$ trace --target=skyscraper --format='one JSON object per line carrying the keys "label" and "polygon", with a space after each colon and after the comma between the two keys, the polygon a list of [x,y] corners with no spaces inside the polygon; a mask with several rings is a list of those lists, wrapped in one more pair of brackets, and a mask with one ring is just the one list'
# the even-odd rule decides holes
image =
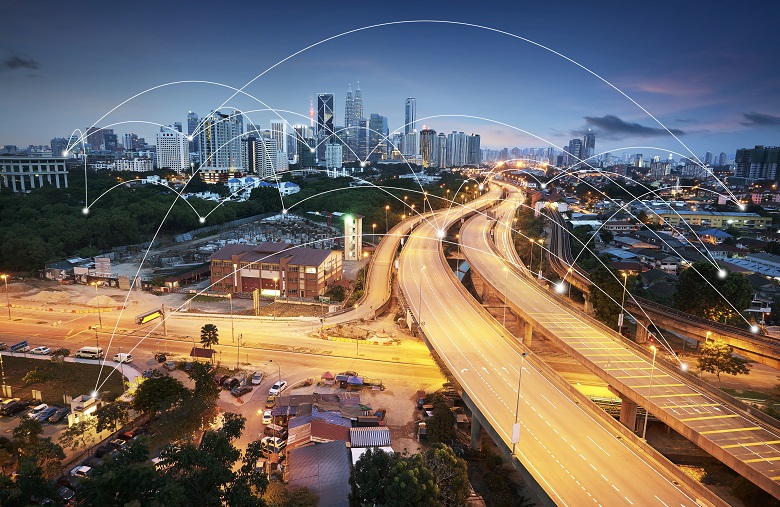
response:
{"label": "skyscraper", "polygon": [[354,114],[356,119],[364,118],[363,107],[363,103],[362,92],[360,88],[360,84],[358,80],[354,100]]}
{"label": "skyscraper", "polygon": [[368,146],[368,158],[372,163],[378,160],[388,159],[388,146],[389,142],[387,138],[389,132],[388,127],[387,118],[373,112],[370,116],[368,125],[369,129],[368,136],[369,141]]}
{"label": "skyscraper", "polygon": [[317,118],[316,129],[318,145],[317,153],[318,159],[324,161],[325,151],[325,145],[333,142],[334,138],[334,95],[331,93],[319,93],[317,96]]}
{"label": "skyscraper", "polygon": [[406,98],[405,109],[405,119],[404,134],[410,134],[415,128],[414,124],[416,120],[416,99],[412,97]]}
{"label": "skyscraper", "polygon": [[567,153],[568,151],[567,164],[570,167],[579,166],[580,162],[582,158],[582,140],[578,139],[572,139],[569,143]]}
{"label": "skyscraper", "polygon": [[345,123],[344,121],[345,130],[341,135],[347,146],[343,153],[345,161],[352,162],[356,160],[357,142],[356,143],[357,133],[357,118],[355,111],[353,96],[350,83],[346,94],[345,105]]}
{"label": "skyscraper", "polygon": [[[199,122],[199,118],[197,114],[191,111],[189,111],[187,118],[188,130],[187,128],[188,137],[192,138],[192,141],[189,142],[189,153],[197,153],[199,150],[199,140],[198,135],[193,135],[198,126]],[[128,148],[126,145],[125,147],[127,150]]]}
{"label": "skyscraper", "polygon": [[241,137],[243,133],[243,122],[242,113],[236,110],[229,114],[225,114],[218,111],[212,111],[207,117],[202,120],[199,134],[200,160],[202,166],[214,168],[220,171],[233,171],[242,169],[241,142]]}
{"label": "skyscraper", "polygon": [[445,167],[447,159],[447,139],[446,135],[441,131],[436,138],[436,167]]}
{"label": "skyscraper", "polygon": [[466,137],[466,158],[465,163],[468,165],[473,165],[478,166],[481,162],[480,140],[480,136],[477,134],[473,134]]}
{"label": "skyscraper", "polygon": [[747,179],[751,181],[762,180],[778,181],[778,164],[780,161],[780,147],[766,147],[758,145],[751,149],[738,149],[736,153],[735,162],[735,176]]}
{"label": "skyscraper", "polygon": [[420,139],[419,144],[423,167],[428,168],[436,167],[436,154],[435,150],[436,138],[436,131],[428,128],[427,126],[423,126],[423,128],[420,132]]}
{"label": "skyscraper", "polygon": [[187,138],[181,133],[177,131],[175,125],[161,128],[156,137],[156,160],[158,169],[167,168],[177,171],[183,171],[189,168],[189,144]]}
{"label": "skyscraper", "polygon": [[244,140],[246,147],[244,151],[244,167],[246,171],[255,173],[261,178],[269,178],[274,176],[277,171],[277,159],[278,149],[276,140],[270,137],[251,135]]}
{"label": "skyscraper", "polygon": [[276,142],[276,146],[278,151],[286,152],[286,141],[287,135],[286,123],[282,120],[272,120],[270,123],[270,131],[271,136]]}
{"label": "skyscraper", "polygon": [[446,167],[460,167],[466,164],[466,135],[462,132],[453,131],[452,133],[447,136],[447,156]]}
{"label": "skyscraper", "polygon": [[68,144],[68,140],[65,138],[52,138],[50,144],[51,146],[52,156],[57,157],[64,156],[63,153],[67,150]]}
{"label": "skyscraper", "polygon": [[582,149],[581,158],[591,165],[595,165],[593,158],[595,154],[595,148],[596,138],[595,134],[589,128],[588,131],[584,136]]}

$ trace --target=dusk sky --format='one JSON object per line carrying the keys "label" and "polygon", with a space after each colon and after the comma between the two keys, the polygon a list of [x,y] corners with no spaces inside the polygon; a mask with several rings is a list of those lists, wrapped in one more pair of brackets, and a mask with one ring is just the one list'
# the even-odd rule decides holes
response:
{"label": "dusk sky", "polygon": [[[0,110],[5,120],[0,128],[0,145],[48,144],[52,137],[66,137],[76,128],[85,129],[124,100],[151,87],[175,81],[204,80],[239,88],[274,64],[309,45],[349,30],[392,21],[431,19],[473,23],[515,34],[557,51],[605,78],[656,116],[700,157],[705,151],[734,153],[736,148],[780,144],[780,32],[777,27],[780,4],[771,1],[741,2],[523,2],[519,1],[423,2],[203,2],[12,2],[0,0],[0,15],[5,21],[0,38]],[[436,23],[410,23],[368,29],[325,42],[284,62],[246,87],[245,91],[271,107],[294,112],[281,114],[292,124],[308,123],[309,98],[322,91],[335,93],[337,126],[343,124],[345,91],[359,82],[363,91],[365,116],[375,112],[388,117],[391,131],[402,126],[405,97],[416,97],[419,122],[436,130],[480,133],[483,148],[563,146],[589,127],[597,132],[596,152],[630,146],[654,146],[687,154],[686,150],[641,109],[588,72],[557,55],[525,41],[485,29]],[[118,135],[133,131],[154,144],[155,124],[185,123],[189,109],[203,117],[230,97],[232,90],[208,84],[178,84],[151,91],[123,105],[97,124],[129,123],[112,126]],[[247,96],[236,96],[226,105],[247,111],[266,107]],[[260,127],[268,127],[270,112],[247,113]],[[628,149],[632,153],[654,154],[651,149]],[[513,128],[525,130],[546,140],[537,140]],[[479,116],[486,121],[447,115]]]}

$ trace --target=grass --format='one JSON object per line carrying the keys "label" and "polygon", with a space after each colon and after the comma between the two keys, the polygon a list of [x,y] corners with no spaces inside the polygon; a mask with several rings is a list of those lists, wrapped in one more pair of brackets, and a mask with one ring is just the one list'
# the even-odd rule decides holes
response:
{"label": "grass", "polygon": [[[22,357],[14,357],[5,355],[2,359],[6,383],[12,386],[13,396],[25,400],[32,400],[32,389],[41,391],[42,399],[44,403],[63,406],[63,395],[68,394],[74,398],[83,394],[89,394],[94,391],[100,370],[100,365],[67,362],[63,363],[53,363],[47,360],[29,359]],[[100,391],[104,396],[109,392],[119,396],[122,392],[122,386],[119,372],[113,373],[106,381],[106,376],[114,370],[113,366],[105,365],[101,377],[101,383],[106,382],[100,387]],[[43,373],[45,380],[25,386],[22,379],[27,373],[36,368]]]}

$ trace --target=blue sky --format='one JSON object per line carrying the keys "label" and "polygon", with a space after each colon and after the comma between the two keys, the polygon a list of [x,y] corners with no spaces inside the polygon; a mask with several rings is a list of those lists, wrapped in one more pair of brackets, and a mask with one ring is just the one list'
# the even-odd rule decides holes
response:
{"label": "blue sky", "polygon": [[[377,7],[367,2],[163,2],[112,3],[89,1],[67,4],[47,0],[0,4],[2,18],[9,21],[0,35],[0,108],[6,121],[0,127],[0,144],[47,144],[52,137],[69,135],[74,128],[86,128],[125,99],[157,85],[182,80],[212,81],[239,88],[279,61],[309,45],[348,30],[391,21],[431,19],[473,23],[515,34],[557,51],[605,78],[655,115],[699,156],[706,151],[732,153],[739,147],[780,144],[780,70],[776,64],[780,35],[775,24],[780,7],[772,2],[710,2],[703,6],[689,2],[559,2],[390,2]],[[307,115],[310,98],[320,92],[336,93],[336,124],[343,123],[345,91],[360,80],[366,112],[387,115],[391,130],[402,126],[405,97],[417,97],[418,117],[445,116],[420,121],[438,131],[460,130],[482,134],[482,145],[494,148],[563,145],[589,127],[597,131],[597,152],[628,146],[652,146],[680,152],[687,151],[642,110],[599,79],[567,60],[528,42],[486,29],[437,23],[410,23],[366,29],[321,44],[284,62],[244,89],[272,107]],[[202,116],[220,105],[233,93],[226,88],[203,84],[178,84],[143,94],[110,114],[99,125],[120,122],[185,123],[189,109]],[[155,127],[141,123],[115,125],[115,133],[135,132],[153,142]],[[243,110],[262,108],[261,104],[240,95],[228,103]],[[248,113],[256,124],[267,127],[271,113]],[[304,123],[307,119],[292,114],[282,114],[291,123]],[[477,116],[498,122],[471,119],[464,116]],[[630,149],[634,152],[654,153],[649,149]],[[516,129],[544,138],[540,141]]]}

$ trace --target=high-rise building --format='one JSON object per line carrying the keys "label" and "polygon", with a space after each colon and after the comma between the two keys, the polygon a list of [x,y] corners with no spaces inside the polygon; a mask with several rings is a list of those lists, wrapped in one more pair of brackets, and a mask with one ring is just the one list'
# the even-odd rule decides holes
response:
{"label": "high-rise building", "polygon": [[373,112],[370,116],[368,125],[369,129],[368,136],[368,158],[372,163],[381,160],[388,158],[388,146],[389,142],[387,138],[389,133],[388,127],[387,118]]}
{"label": "high-rise building", "polygon": [[412,130],[408,133],[402,135],[401,140],[401,153],[406,157],[413,157],[419,154],[418,136],[416,130]]}
{"label": "high-rise building", "polygon": [[405,109],[405,117],[404,134],[409,134],[415,130],[416,114],[416,99],[412,97],[406,98]]}
{"label": "high-rise building", "polygon": [[64,156],[64,152],[68,149],[68,140],[65,138],[52,138],[50,144],[51,146],[52,156],[57,157]]}
{"label": "high-rise building", "polygon": [[243,133],[243,122],[242,113],[236,109],[228,115],[217,111],[213,111],[202,120],[199,134],[200,160],[202,166],[214,168],[219,172],[230,172],[242,169],[242,160],[241,137]]}
{"label": "high-rise building", "polygon": [[579,139],[571,139],[566,150],[568,154],[567,159],[567,166],[572,167],[579,166],[580,162],[582,158],[582,141]]}
{"label": "high-rise building", "polygon": [[422,158],[422,163],[424,168],[429,168],[436,167],[436,154],[435,147],[437,134],[435,130],[430,129],[426,126],[423,126],[423,128],[420,132],[420,139],[419,143],[420,149],[420,154]]}
{"label": "high-rise building", "polygon": [[735,162],[735,176],[747,179],[751,181],[764,180],[778,181],[778,164],[780,161],[780,147],[766,147],[758,145],[751,149],[738,149],[736,153]]}
{"label": "high-rise building", "polygon": [[727,161],[727,156],[725,152],[721,152],[718,159],[718,164],[719,166],[723,166],[726,165]]}
{"label": "high-rise building", "polygon": [[276,175],[278,167],[277,161],[278,149],[277,144],[275,139],[265,136],[250,135],[244,139],[245,148],[243,151],[243,166],[245,170],[256,174],[261,178],[270,178]]}
{"label": "high-rise building", "polygon": [[644,162],[643,155],[644,154],[636,154],[635,156],[635,160],[634,164],[635,166],[640,168],[643,167]]}
{"label": "high-rise building", "polygon": [[345,121],[344,123],[345,129],[342,135],[346,142],[347,148],[344,153],[344,157],[345,161],[350,162],[354,161],[356,157],[354,153],[357,147],[356,144],[356,117],[355,113],[353,95],[350,84],[347,91],[345,101]]}
{"label": "high-rise building", "polygon": [[126,151],[130,151],[133,150],[138,149],[138,143],[139,139],[137,135],[133,133],[128,134],[124,134],[123,139],[123,145]]}
{"label": "high-rise building", "polygon": [[189,142],[189,153],[196,153],[199,151],[199,147],[198,136],[194,134],[198,126],[199,122],[199,118],[197,114],[191,111],[189,111],[187,118],[188,130],[187,128],[188,137],[192,138],[192,141]]}
{"label": "high-rise building", "polygon": [[325,165],[327,169],[340,169],[343,165],[342,161],[343,157],[342,145],[337,143],[331,143],[325,146]]}
{"label": "high-rise building", "polygon": [[596,136],[591,129],[588,129],[588,132],[584,135],[581,155],[582,159],[586,161],[589,165],[595,165],[595,160],[593,160],[595,153]]}
{"label": "high-rise building", "polygon": [[189,169],[189,145],[187,137],[177,131],[175,125],[170,125],[161,128],[156,137],[156,160],[158,169],[164,168],[168,168],[175,171],[183,171]]}
{"label": "high-rise building", "polygon": [[331,93],[319,93],[317,96],[317,118],[316,129],[318,145],[317,153],[318,159],[324,161],[325,153],[325,146],[333,142],[334,136],[334,95]]}
{"label": "high-rise building", "polygon": [[355,151],[358,158],[361,162],[365,161],[368,156],[368,145],[369,121],[365,118],[360,117],[357,121],[357,134]]}
{"label": "high-rise building", "polygon": [[473,134],[466,137],[466,158],[465,163],[468,165],[473,165],[478,166],[481,162],[480,140],[480,136],[477,134]]}
{"label": "high-rise building", "polygon": [[447,136],[447,156],[446,167],[459,167],[466,164],[466,135],[462,132],[453,131],[452,133]]}
{"label": "high-rise building", "polygon": [[445,167],[447,160],[447,139],[446,135],[441,131],[436,137],[436,154],[435,159],[436,163],[436,167]]}
{"label": "high-rise building", "polygon": [[272,120],[270,123],[270,135],[276,142],[277,149],[280,151],[285,152],[287,145],[286,141],[287,135],[286,122],[282,120]]}
{"label": "high-rise building", "polygon": [[711,152],[709,151],[707,151],[704,158],[704,164],[707,165],[711,165],[713,161],[713,157]]}

